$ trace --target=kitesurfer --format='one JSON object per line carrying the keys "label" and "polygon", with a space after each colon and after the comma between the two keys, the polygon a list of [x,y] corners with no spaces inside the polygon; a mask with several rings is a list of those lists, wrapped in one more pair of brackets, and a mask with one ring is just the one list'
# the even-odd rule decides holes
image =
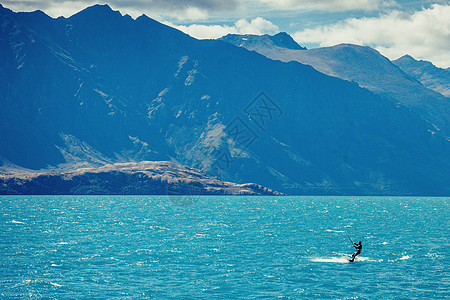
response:
{"label": "kitesurfer", "polygon": [[362,248],[362,244],[360,240],[359,243],[353,243],[352,247],[353,246],[356,250],[356,251],[354,254],[353,252],[352,259],[349,261],[352,262],[355,260],[356,256],[358,256],[361,252]]}

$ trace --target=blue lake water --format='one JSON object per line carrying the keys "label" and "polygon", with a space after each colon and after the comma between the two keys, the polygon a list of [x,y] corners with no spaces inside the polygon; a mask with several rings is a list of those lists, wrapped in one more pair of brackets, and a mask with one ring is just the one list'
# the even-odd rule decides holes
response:
{"label": "blue lake water", "polygon": [[[112,196],[0,196],[0,298],[107,299],[155,298],[160,299],[262,298],[371,299],[442,299],[450,297],[449,256],[449,198],[331,197],[226,197]],[[355,241],[362,241],[363,251],[353,264],[347,260],[353,252],[349,236]]]}

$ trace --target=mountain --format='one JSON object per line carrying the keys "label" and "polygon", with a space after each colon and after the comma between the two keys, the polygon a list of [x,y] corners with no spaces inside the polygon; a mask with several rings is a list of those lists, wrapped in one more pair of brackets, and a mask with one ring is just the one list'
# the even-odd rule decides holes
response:
{"label": "mountain", "polygon": [[296,50],[307,50],[306,48],[299,45],[291,36],[284,32],[279,33],[274,35],[256,35],[248,34],[244,35],[232,34],[228,34],[220,39],[224,41],[233,44],[237,46],[242,47],[253,50],[260,48],[278,48]]}
{"label": "mountain", "polygon": [[445,69],[439,68],[435,66],[430,62],[422,60],[418,61],[408,55],[406,55],[392,62],[402,69],[407,74],[421,83],[426,87],[439,93],[447,97],[450,97],[450,68]]}
{"label": "mountain", "polygon": [[[450,137],[450,100],[442,95],[423,86],[418,80],[404,72],[388,59],[372,48],[348,44],[341,44],[336,46],[319,48],[307,50],[297,50],[289,48],[282,48],[265,43],[267,36],[252,36],[251,38],[247,35],[238,36],[234,35],[229,35],[221,38],[221,40],[255,51],[269,58],[286,62],[295,61],[312,66],[317,70],[325,74],[346,80],[356,82],[361,86],[377,93],[382,93],[391,98],[395,102],[399,102],[411,109],[426,121],[431,123],[438,130],[443,130],[446,136]],[[244,41],[250,40],[254,41],[249,44]]]}
{"label": "mountain", "polygon": [[[65,173],[84,168],[96,168],[111,164],[147,161],[168,161],[199,169],[228,182],[253,182],[287,194],[374,195],[449,195],[450,142],[444,134],[406,105],[359,87],[356,83],[325,75],[302,63],[275,61],[257,53],[218,40],[198,40],[143,15],[135,20],[104,5],[94,5],[69,18],[52,19],[39,11],[29,13],[16,13],[0,7],[0,159],[3,172],[35,170],[39,173]],[[287,39],[274,39],[281,46]]]}
{"label": "mountain", "polygon": [[169,162],[144,162],[135,163],[120,163],[107,165],[97,168],[84,168],[62,173],[35,172],[0,176],[0,195],[11,194],[43,194],[47,195],[58,194],[66,195],[83,194],[108,195],[112,194],[151,195],[171,195],[172,200],[181,204],[187,204],[192,199],[176,197],[182,195],[282,195],[279,193],[255,184],[237,184],[221,181],[198,170],[190,168]]}

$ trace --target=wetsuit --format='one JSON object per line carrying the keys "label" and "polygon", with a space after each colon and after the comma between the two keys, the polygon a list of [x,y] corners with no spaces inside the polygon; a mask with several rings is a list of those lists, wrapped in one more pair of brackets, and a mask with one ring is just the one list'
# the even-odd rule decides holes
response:
{"label": "wetsuit", "polygon": [[362,249],[362,245],[360,244],[354,243],[353,247],[357,248],[356,249],[356,252],[352,255],[352,259],[349,261],[353,262],[356,257],[356,256],[360,254]]}

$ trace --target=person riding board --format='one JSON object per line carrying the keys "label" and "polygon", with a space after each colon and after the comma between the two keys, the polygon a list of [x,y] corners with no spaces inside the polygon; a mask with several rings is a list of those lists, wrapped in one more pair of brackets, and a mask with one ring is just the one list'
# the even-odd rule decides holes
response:
{"label": "person riding board", "polygon": [[356,256],[358,256],[361,252],[362,248],[362,244],[360,240],[358,244],[354,242],[352,246],[356,249],[356,251],[354,254],[353,252],[352,259],[349,261],[352,262],[355,260]]}

